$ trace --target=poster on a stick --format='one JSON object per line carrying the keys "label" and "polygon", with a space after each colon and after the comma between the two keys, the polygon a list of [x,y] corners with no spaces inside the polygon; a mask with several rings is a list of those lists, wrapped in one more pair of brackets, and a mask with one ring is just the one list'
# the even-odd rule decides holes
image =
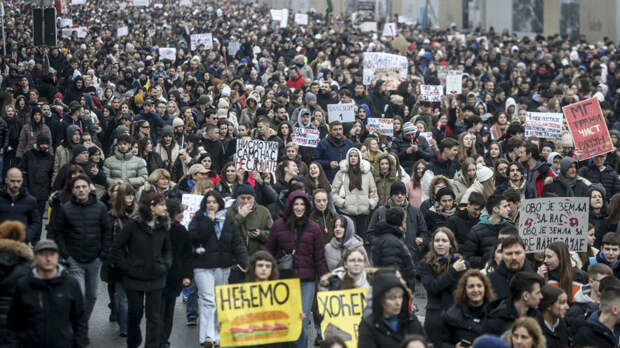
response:
{"label": "poster on a stick", "polygon": [[398,67],[402,78],[407,79],[408,62],[407,57],[393,54],[374,52],[365,52],[363,55],[363,85],[370,85],[374,72],[378,68],[387,68]]}
{"label": "poster on a stick", "polygon": [[344,123],[351,122],[355,122],[355,108],[354,104],[327,104],[328,118],[328,122],[330,123],[334,121],[339,121]]}
{"label": "poster on a stick", "polygon": [[300,146],[307,147],[316,148],[320,139],[320,134],[319,130],[313,128],[309,128],[295,127],[294,132],[292,139],[293,143],[294,143]]}
{"label": "poster on a stick", "polygon": [[575,148],[582,154],[576,158],[580,161],[613,151],[614,149],[606,123],[604,116],[597,98],[591,98],[586,100],[563,107],[563,111],[575,144]]}
{"label": "poster on a stick", "polygon": [[527,253],[543,252],[549,244],[559,241],[566,243],[570,251],[585,252],[587,245],[587,236],[589,212],[589,199],[585,197],[559,197],[557,198],[546,198],[528,199],[522,202],[519,211],[519,235],[524,242]]}
{"label": "poster on a stick", "polygon": [[393,126],[393,119],[387,118],[368,118],[367,125],[369,132],[375,132],[379,134],[392,137],[394,135]]}
{"label": "poster on a stick", "polygon": [[271,141],[249,140],[237,139],[237,147],[235,155],[235,169],[251,172],[255,171],[261,173],[268,172],[275,175],[278,161],[278,143]]}
{"label": "poster on a stick", "polygon": [[564,116],[562,113],[551,113],[529,112],[526,114],[525,131],[525,136],[528,137],[551,138],[560,139],[562,136],[562,128]]}
{"label": "poster on a stick", "polygon": [[420,86],[421,90],[422,101],[433,102],[441,102],[441,101],[443,94],[443,87],[440,85],[422,85]]}

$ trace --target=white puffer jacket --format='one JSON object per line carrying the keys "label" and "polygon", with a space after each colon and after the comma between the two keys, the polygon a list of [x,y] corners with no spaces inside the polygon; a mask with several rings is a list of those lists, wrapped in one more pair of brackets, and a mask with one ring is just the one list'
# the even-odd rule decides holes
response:
{"label": "white puffer jacket", "polygon": [[[368,161],[361,159],[361,153],[357,148],[352,148],[347,152],[346,159],[341,161],[339,165],[340,169],[336,174],[332,186],[332,194],[335,206],[339,208],[343,213],[351,216],[368,215],[376,206],[378,202],[378,196],[374,177],[371,170],[371,166]],[[356,151],[360,159],[361,181],[362,190],[356,188],[352,191],[349,190],[349,165],[348,161],[349,155],[352,151]]]}

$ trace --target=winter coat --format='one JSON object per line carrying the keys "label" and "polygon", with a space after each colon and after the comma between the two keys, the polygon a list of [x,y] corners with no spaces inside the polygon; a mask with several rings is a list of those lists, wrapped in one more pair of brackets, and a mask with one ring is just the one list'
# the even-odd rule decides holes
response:
{"label": "winter coat", "polygon": [[[528,199],[537,198],[537,193],[535,185],[529,185],[524,179],[519,186],[512,184],[509,180],[505,180],[505,181],[496,185],[495,193],[500,194],[504,192],[509,189],[513,189],[519,192],[521,196],[521,200]],[[552,178],[548,178],[547,181],[552,181]],[[542,188],[541,191],[542,194]]]}
{"label": "winter coat", "polygon": [[[76,163],[73,158],[72,161],[65,164],[61,167],[56,176],[53,182],[52,187],[53,190],[63,190],[65,183],[67,180],[67,175],[72,165],[77,165],[81,167],[92,182],[93,184],[98,185],[105,186],[106,182],[106,177],[103,170],[99,169],[97,165],[90,161],[83,163]],[[97,166],[98,170],[97,175],[93,174],[92,169]]]}
{"label": "winter coat", "polygon": [[[52,137],[51,131],[48,126],[41,121],[40,127],[34,128],[31,123],[25,124],[21,130],[19,138],[19,144],[17,148],[16,155],[17,158],[22,158],[23,154],[28,151],[34,148],[36,144],[37,138],[39,135],[43,135],[47,137],[51,143]],[[50,152],[54,150],[50,148]]]}
{"label": "winter coat", "polygon": [[174,164],[179,155],[180,147],[173,138],[172,147],[170,151],[171,155],[169,159],[168,152],[160,141],[157,145],[154,152],[159,155],[163,164],[162,167],[171,172]]}
{"label": "winter coat", "polygon": [[[395,159],[391,155],[387,153],[380,153],[374,162],[372,170],[375,180],[376,187],[378,196],[378,205],[384,205],[390,196],[390,189],[392,184],[397,180],[396,175],[397,171]],[[389,163],[389,169],[387,175],[382,175],[380,169],[380,162],[384,159],[388,159]]]}
{"label": "winter coat", "polygon": [[[324,246],[322,233],[318,224],[308,218],[301,228],[296,228],[293,234],[289,229],[286,219],[290,216],[292,210],[293,202],[296,198],[303,198],[306,202],[306,209],[310,209],[311,205],[310,200],[306,194],[302,191],[295,191],[290,193],[285,208],[284,217],[277,220],[272,226],[267,243],[267,249],[277,260],[286,254],[291,254],[295,249],[294,258],[294,275],[304,281],[313,281],[317,279],[322,275],[328,272],[325,256]],[[300,238],[298,249],[295,248],[297,238]]]}
{"label": "winter coat", "polygon": [[26,227],[26,243],[30,242],[34,244],[39,241],[41,229],[41,218],[36,199],[30,195],[23,185],[20,189],[20,193],[14,198],[8,194],[6,185],[3,185],[0,189],[0,223],[9,220],[16,220],[22,222]]}
{"label": "winter coat", "polygon": [[212,161],[212,166],[211,170],[218,172],[222,168],[225,163],[224,160],[225,156],[223,144],[219,140],[214,140],[208,139],[203,137],[202,141],[205,150],[211,155]]}
{"label": "winter coat", "polygon": [[458,161],[454,160],[445,160],[440,157],[440,153],[438,153],[432,157],[428,166],[427,169],[431,171],[435,176],[440,175],[446,176],[448,178],[453,178],[459,168]]}
{"label": "winter coat", "polygon": [[[468,189],[477,180],[473,179],[468,184],[467,180],[461,170],[456,172],[456,173],[452,181],[452,184],[454,189],[454,193],[456,197],[454,201],[458,204],[459,202],[463,203],[462,197]],[[466,200],[464,203],[467,203]]]}
{"label": "winter coat", "polygon": [[[317,223],[323,233],[322,233],[324,244],[326,244],[330,242],[333,236],[333,231],[335,224],[336,217],[336,213],[331,209],[328,206],[323,213],[314,208],[310,215],[310,219]],[[350,224],[354,229],[353,223]],[[349,223],[346,228],[349,228]]]}
{"label": "winter coat", "polygon": [[192,278],[192,248],[191,237],[185,227],[178,222],[174,221],[170,227],[170,238],[172,253],[172,263],[167,276],[166,285],[166,289],[178,296],[183,288],[182,283],[183,278]]}
{"label": "winter coat", "polygon": [[590,164],[589,166],[583,167],[579,170],[580,175],[592,183],[598,183],[602,184],[605,189],[606,193],[606,199],[608,200],[616,193],[620,192],[620,180],[616,171],[610,167],[606,166],[602,172],[594,164]]}
{"label": "winter coat", "polygon": [[599,348],[615,348],[618,346],[618,342],[614,332],[602,324],[598,319],[600,312],[595,312],[586,322],[586,324],[580,328],[574,338],[573,345],[574,348],[596,347]]}
{"label": "winter coat", "polygon": [[28,189],[29,192],[35,197],[37,201],[47,200],[51,194],[51,190],[50,190],[52,182],[54,158],[48,151],[41,151],[35,148],[25,153],[22,159],[20,166],[24,176],[24,184]]}
{"label": "winter coat", "polygon": [[105,260],[112,244],[112,226],[108,214],[106,206],[96,198],[95,192],[91,192],[86,202],[80,202],[73,196],[70,201],[62,204],[58,212],[50,223],[50,228],[49,232],[58,245],[60,254],[63,258],[67,258],[71,257],[81,263],[88,263],[99,257],[103,260]]}
{"label": "winter coat", "polygon": [[434,156],[425,137],[419,135],[414,142],[418,145],[418,151],[414,153],[407,153],[407,149],[412,145],[412,140],[404,138],[403,134],[394,137],[390,151],[391,152],[398,156],[400,164],[405,168],[411,168],[415,162],[421,159],[428,161]]}
{"label": "winter coat", "polygon": [[[241,216],[238,212],[238,205],[236,201],[229,209],[228,207],[227,215],[233,219],[235,226],[239,232],[241,238],[244,242],[247,249],[248,255],[253,255],[256,251],[265,250],[269,234],[273,224],[273,220],[270,211],[265,207],[255,203],[254,209],[245,217]],[[256,237],[250,237],[248,231],[252,229],[258,229],[260,234]]]}
{"label": "winter coat", "polygon": [[110,263],[120,269],[123,274],[123,285],[127,290],[144,291],[153,291],[165,288],[168,272],[172,264],[172,250],[169,232],[170,226],[169,217],[158,218],[153,229],[136,214],[133,219],[128,220],[120,234],[114,242],[110,256]]}
{"label": "winter coat", "polygon": [[[497,268],[493,272],[488,275],[488,277],[491,282],[494,291],[498,300],[504,299],[510,297],[510,286],[509,288],[510,281],[516,272],[509,270],[506,265],[502,260]],[[536,272],[533,265],[526,259],[523,266],[519,271]]]}
{"label": "winter coat", "polygon": [[[370,163],[362,159],[360,153],[361,189],[356,188],[351,192],[349,188],[349,164],[347,159],[341,161],[339,165],[340,169],[333,180],[332,187],[332,195],[335,206],[339,208],[342,213],[352,216],[367,215],[377,206],[378,200],[377,190],[373,176],[371,172]],[[349,151],[360,151],[356,149]]]}
{"label": "winter coat", "polygon": [[375,237],[372,243],[371,253],[373,262],[376,267],[394,267],[399,270],[410,288],[413,289],[415,282],[415,268],[412,256],[408,248],[403,239],[403,233],[399,227],[388,224],[384,222],[377,225],[375,229]]}
{"label": "winter coat", "polygon": [[601,211],[597,213],[590,207],[589,214],[588,222],[595,226],[595,235],[596,239],[595,240],[594,247],[601,248],[602,239],[605,234],[611,230],[608,225],[607,220],[606,208],[604,207]]}
{"label": "winter coat", "polygon": [[563,348],[570,347],[569,340],[569,334],[567,325],[565,319],[560,319],[558,324],[554,331],[550,330],[543,318],[542,314],[541,314],[536,318],[546,340],[546,348]]}
{"label": "winter coat", "polygon": [[340,240],[334,237],[325,245],[325,256],[328,268],[330,271],[339,266],[345,253],[350,250],[360,250],[368,261],[368,257],[364,248],[362,239],[354,233],[354,229],[347,226],[344,237]]}
{"label": "winter coat", "polygon": [[452,254],[450,258],[442,257],[440,263],[444,264],[449,263],[448,269],[440,274],[436,274],[424,258],[420,263],[418,267],[418,272],[420,276],[428,297],[428,301],[426,307],[428,316],[429,311],[436,311],[440,312],[450,307],[454,302],[453,297],[453,293],[460,278],[464,272],[457,272],[451,265],[460,259],[460,255],[456,254]]}
{"label": "winter coat", "polygon": [[148,175],[145,161],[137,156],[134,156],[131,150],[124,154],[117,149],[116,148],[114,156],[109,157],[105,160],[103,168],[107,181],[108,187],[119,180],[128,181],[136,190],[146,182]]}
{"label": "winter coat", "polygon": [[427,225],[428,231],[434,231],[440,227],[446,226],[448,218],[452,216],[456,211],[456,204],[448,211],[442,211],[438,201],[436,201],[435,204],[425,211],[424,216],[425,221]]}
{"label": "winter coat", "polygon": [[[520,317],[510,297],[505,299],[499,299],[490,304],[490,307],[486,322],[483,325],[483,334],[490,334],[500,336],[504,334],[511,326],[514,321]],[[539,314],[538,310],[534,309],[528,309],[527,316],[535,319]]]}
{"label": "winter coat", "polygon": [[216,234],[216,227],[217,221],[212,220],[208,215],[208,211],[200,209],[196,214],[189,224],[189,231],[194,249],[201,247],[205,249],[205,253],[201,255],[196,253],[193,258],[192,267],[203,269],[228,268],[236,264],[246,267],[248,263],[248,255],[246,247],[234,223],[234,219],[223,210],[217,213],[223,215],[223,224],[221,228],[221,233],[219,239]]}
{"label": "winter coat", "polygon": [[587,262],[583,265],[583,269],[586,270],[590,265],[598,263],[602,263],[610,267],[617,278],[620,278],[620,259],[614,264],[613,265],[608,261],[607,261],[602,252],[599,251],[594,259],[596,261],[594,262],[593,263],[592,258],[588,258]]}
{"label": "winter coat", "polygon": [[473,310],[466,304],[459,306],[455,304],[442,313],[442,330],[436,333],[428,333],[429,337],[439,337],[440,344],[439,348],[453,348],[455,344],[464,339],[473,343],[475,339],[483,334],[483,325],[487,317],[490,305],[486,300],[478,311]]}
{"label": "winter coat", "polygon": [[[556,194],[560,197],[568,197],[567,188],[560,182],[559,177],[555,177],[552,183],[544,186],[543,193],[547,192],[551,192]],[[578,176],[576,184],[573,190],[574,194],[573,197],[588,197],[588,187],[590,186],[590,182],[581,177]]]}
{"label": "winter coat", "polygon": [[332,169],[330,165],[332,161],[340,162],[347,159],[347,154],[353,143],[345,137],[340,143],[335,142],[330,135],[321,140],[313,152],[313,156],[312,161],[315,161],[322,166],[328,179],[332,181],[339,169],[339,167]]}
{"label": "winter coat", "polygon": [[[389,274],[381,274],[376,277],[372,291],[372,298],[375,299],[372,304],[372,314],[363,318],[359,328],[358,348],[398,348],[403,340],[406,336],[416,334],[424,336],[424,329],[414,313],[409,313],[408,304],[410,299],[408,293],[397,278]],[[398,324],[398,331],[393,330],[386,320],[384,319],[381,300],[386,292],[395,287],[399,287],[403,288],[404,292],[401,311],[397,318]]]}
{"label": "winter coat", "polygon": [[446,222],[446,227],[450,228],[454,234],[457,241],[458,245],[462,247],[466,242],[468,238],[473,227],[478,223],[480,219],[478,218],[473,219],[469,217],[468,212],[466,207],[457,208],[455,214],[449,217]]}
{"label": "winter coat", "polygon": [[88,347],[88,329],[83,296],[77,281],[64,270],[62,266],[59,266],[58,274],[53,279],[40,279],[33,268],[27,275],[18,281],[13,300],[8,315],[9,345],[14,344],[19,347],[44,347],[49,348]]}
{"label": "winter coat", "polygon": [[545,185],[551,183],[555,175],[551,169],[550,165],[543,161],[538,161],[533,169],[531,169],[526,165],[525,169],[524,178],[526,182],[528,192],[529,191],[534,191],[536,194],[535,199],[536,197],[540,198],[544,189]]}
{"label": "winter coat", "polygon": [[473,268],[483,268],[490,255],[494,252],[493,246],[499,234],[499,230],[509,223],[504,219],[498,224],[491,224],[488,215],[484,215],[479,218],[479,223],[473,226],[465,243],[461,249],[465,257],[470,263]]}
{"label": "winter coat", "polygon": [[31,269],[30,264],[33,259],[33,253],[31,248],[25,243],[8,239],[0,239],[0,342],[0,346],[8,342],[7,321],[7,315],[16,287],[17,283],[20,279],[28,274]]}

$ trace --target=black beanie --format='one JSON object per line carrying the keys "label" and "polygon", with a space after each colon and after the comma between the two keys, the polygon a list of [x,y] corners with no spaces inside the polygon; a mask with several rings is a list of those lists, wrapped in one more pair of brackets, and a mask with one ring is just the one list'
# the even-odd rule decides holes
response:
{"label": "black beanie", "polygon": [[386,222],[390,225],[397,226],[401,226],[402,222],[404,218],[404,212],[402,208],[398,207],[393,207],[388,209],[385,216],[386,220]]}
{"label": "black beanie", "polygon": [[36,142],[37,145],[47,144],[48,146],[50,143],[50,138],[43,134],[39,134],[37,137]]}

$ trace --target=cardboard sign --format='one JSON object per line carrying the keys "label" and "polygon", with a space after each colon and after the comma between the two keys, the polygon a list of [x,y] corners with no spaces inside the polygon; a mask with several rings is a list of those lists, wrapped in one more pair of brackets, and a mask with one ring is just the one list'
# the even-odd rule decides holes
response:
{"label": "cardboard sign", "polygon": [[441,99],[443,95],[443,87],[440,85],[421,85],[421,93],[422,101],[433,102],[441,102]]}
{"label": "cardboard sign", "polygon": [[65,28],[72,27],[73,25],[72,19],[70,18],[62,18],[60,22],[60,26],[61,28]]}
{"label": "cardboard sign", "polygon": [[319,130],[312,128],[308,128],[294,127],[294,134],[292,138],[292,141],[299,146],[315,148],[318,144],[320,140],[320,134]]}
{"label": "cardboard sign", "polygon": [[295,16],[294,20],[296,24],[301,25],[308,25],[308,15],[303,13],[296,13]]}
{"label": "cardboard sign", "polygon": [[384,86],[387,90],[392,91],[397,90],[400,83],[405,80],[402,76],[400,71],[401,67],[392,67],[388,68],[379,68],[375,69],[373,77],[370,84],[374,86],[377,81],[380,80],[384,81]]}
{"label": "cardboard sign", "polygon": [[81,5],[86,4],[86,0],[71,0],[71,5]]}
{"label": "cardboard sign", "polygon": [[604,116],[597,98],[591,98],[580,102],[563,107],[563,111],[568,123],[570,131],[573,137],[576,149],[582,151],[582,156],[577,159],[580,161],[613,151],[614,147],[611,140]]}
{"label": "cardboard sign", "polygon": [[453,93],[458,94],[462,94],[462,79],[463,73],[460,71],[456,70],[453,70],[449,71],[446,77],[446,94],[450,94]]}
{"label": "cardboard sign", "polygon": [[204,45],[206,50],[212,49],[213,46],[213,42],[212,33],[203,33],[201,34],[192,34],[190,37],[190,47],[191,51],[195,51],[200,45]]}
{"label": "cardboard sign", "polygon": [[230,56],[234,56],[237,54],[241,47],[241,45],[240,41],[236,40],[237,41],[230,41],[228,45],[228,53]]}
{"label": "cardboard sign", "polygon": [[220,332],[221,347],[240,346],[254,346],[273,343],[294,341],[298,339],[301,333],[302,327],[301,313],[302,313],[301,291],[299,278],[282,280],[245,283],[217,286],[215,287],[217,317],[221,325]]}
{"label": "cardboard sign", "polygon": [[275,174],[278,162],[278,143],[273,141],[247,140],[237,139],[237,149],[235,155],[235,165],[236,169],[250,172],[255,171],[260,172],[258,173],[269,172]]}
{"label": "cardboard sign", "polygon": [[383,135],[393,137],[393,119],[387,118],[368,118],[367,127],[370,132],[375,132]]}
{"label": "cardboard sign", "polygon": [[344,123],[351,122],[355,122],[355,115],[354,104],[327,104],[328,118],[328,122],[330,123],[337,120]]}
{"label": "cardboard sign", "polygon": [[121,37],[129,35],[128,34],[128,27],[126,26],[122,27],[117,28],[117,37]]}
{"label": "cardboard sign", "polygon": [[132,6],[137,7],[144,7],[149,6],[149,0],[132,0]]}
{"label": "cardboard sign", "polygon": [[289,10],[285,8],[286,9],[282,9],[281,12],[280,28],[287,28],[288,24]]}
{"label": "cardboard sign", "polygon": [[363,55],[363,85],[370,85],[374,72],[378,68],[389,68],[396,67],[400,68],[400,74],[403,79],[407,79],[408,62],[407,58],[403,56],[391,54],[375,52],[365,52]]}
{"label": "cardboard sign", "polygon": [[525,131],[525,137],[553,138],[560,139],[562,136],[562,128],[564,116],[562,113],[551,113],[529,112],[526,114]]}
{"label": "cardboard sign", "polygon": [[66,28],[62,29],[61,33],[62,37],[71,37],[73,32],[77,32],[77,37],[80,38],[85,38],[87,35],[87,29],[88,28],[84,27],[79,26],[81,27],[70,28]]}
{"label": "cardboard sign", "polygon": [[183,211],[183,215],[181,223],[187,229],[189,228],[189,224],[193,218],[196,212],[199,210],[201,201],[202,201],[203,197],[202,195],[190,194],[182,194],[182,204],[188,207]]}
{"label": "cardboard sign", "polygon": [[344,340],[348,348],[354,348],[358,347],[359,333],[359,325],[361,322],[366,303],[368,288],[336,291],[323,291],[317,293],[317,302],[319,314],[323,319],[321,322],[321,329],[323,337],[338,336]]}
{"label": "cardboard sign", "polygon": [[364,33],[365,32],[377,32],[377,22],[362,22],[360,26],[360,31]]}
{"label": "cardboard sign", "polygon": [[393,48],[401,54],[405,55],[410,44],[409,43],[404,37],[401,33],[399,36],[390,42],[391,47]]}
{"label": "cardboard sign", "polygon": [[390,22],[384,24],[382,36],[383,38],[388,37],[389,37],[393,38],[397,36],[397,28],[396,23]]}
{"label": "cardboard sign", "polygon": [[184,7],[191,7],[192,5],[191,1],[189,0],[180,0],[180,5]]}
{"label": "cardboard sign", "polygon": [[174,62],[176,59],[176,48],[160,48],[158,49],[159,55],[159,60],[163,60],[166,59],[170,60]]}
{"label": "cardboard sign", "polygon": [[525,243],[526,253],[543,252],[548,245],[558,240],[566,243],[570,251],[585,252],[587,245],[587,235],[589,211],[589,199],[585,197],[559,197],[557,198],[547,198],[527,199],[520,205],[519,235]]}

